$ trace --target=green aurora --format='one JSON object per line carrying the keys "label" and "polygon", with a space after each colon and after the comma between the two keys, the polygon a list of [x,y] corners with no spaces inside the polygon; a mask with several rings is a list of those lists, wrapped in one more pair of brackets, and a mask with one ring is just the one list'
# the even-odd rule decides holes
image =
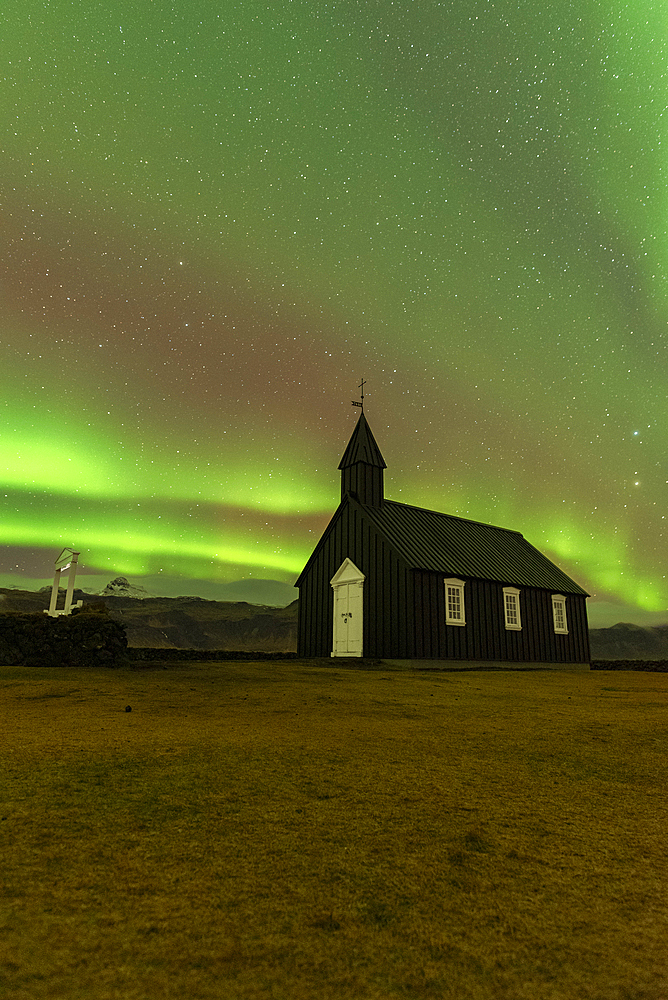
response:
{"label": "green aurora", "polygon": [[514,2],[336,3],[221,4],[28,3],[2,14],[5,130],[2,153],[3,241],[7,266],[2,291],[4,559],[0,583],[49,575],[49,564],[64,544],[81,549],[84,570],[99,573],[213,582],[253,578],[293,582],[339,499],[338,462],[357,416],[350,403],[362,374],[368,380],[367,415],[388,465],[388,497],[517,529],[590,591],[593,625],[598,602],[661,620],[668,608],[665,527],[667,193],[663,141],[666,101],[666,11],[649,2],[620,5]]}

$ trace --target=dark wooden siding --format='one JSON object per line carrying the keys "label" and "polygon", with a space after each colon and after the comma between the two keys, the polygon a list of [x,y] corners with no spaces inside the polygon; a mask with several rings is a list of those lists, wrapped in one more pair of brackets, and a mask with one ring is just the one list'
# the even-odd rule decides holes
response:
{"label": "dark wooden siding", "polygon": [[465,580],[464,594],[466,626],[446,625],[444,575],[416,570],[414,576],[414,657],[466,660],[495,660],[515,662],[590,662],[585,596],[569,594],[566,604],[569,633],[565,635],[554,633],[552,610],[552,591],[520,587],[521,631],[505,629],[503,584],[480,580]]}
{"label": "dark wooden siding", "polygon": [[408,599],[412,590],[409,572],[404,562],[392,550],[381,535],[365,519],[363,540],[364,552],[359,555],[365,566],[360,566],[365,575],[364,655],[372,657],[394,656],[412,658],[412,600]]}
{"label": "dark wooden siding", "polygon": [[583,654],[581,662],[589,662],[591,658],[586,603],[586,597],[579,595],[570,595],[567,600],[566,605],[569,632],[573,637],[573,645],[575,649]]}
{"label": "dark wooden siding", "polygon": [[378,505],[383,502],[383,469],[377,466],[373,466],[363,462],[359,462],[342,470],[341,487],[341,499],[343,500],[347,494],[352,494],[361,504]]}

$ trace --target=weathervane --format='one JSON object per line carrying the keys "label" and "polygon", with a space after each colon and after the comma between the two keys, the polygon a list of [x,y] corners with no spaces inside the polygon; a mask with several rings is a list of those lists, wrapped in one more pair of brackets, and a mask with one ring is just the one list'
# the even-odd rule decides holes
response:
{"label": "weathervane", "polygon": [[361,401],[357,401],[353,400],[351,405],[361,408],[363,413],[363,407],[364,393],[363,388],[366,382],[363,378],[359,386],[361,392]]}

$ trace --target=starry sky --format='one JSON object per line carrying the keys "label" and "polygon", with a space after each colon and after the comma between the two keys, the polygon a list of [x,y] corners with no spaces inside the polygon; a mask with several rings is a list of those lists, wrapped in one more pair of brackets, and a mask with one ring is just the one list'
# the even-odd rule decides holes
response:
{"label": "starry sky", "polygon": [[665,6],[652,1],[429,0],[245,3],[27,0],[0,13],[3,121],[1,162],[3,274],[0,335],[2,430],[1,586],[42,586],[63,545],[81,550],[79,582],[94,586],[120,574],[153,592],[287,603],[297,595],[291,587],[340,498],[338,464],[359,412],[350,405],[366,378],[365,413],[387,463],[387,497],[519,530],[590,592],[590,624],[668,622],[665,459],[667,255]]}

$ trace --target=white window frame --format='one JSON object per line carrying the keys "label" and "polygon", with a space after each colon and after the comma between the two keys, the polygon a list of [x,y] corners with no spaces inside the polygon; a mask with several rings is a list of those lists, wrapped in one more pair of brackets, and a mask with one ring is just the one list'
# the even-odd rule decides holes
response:
{"label": "white window frame", "polygon": [[[444,579],[445,591],[446,625],[465,626],[466,624],[464,591],[465,581],[455,578]],[[458,600],[460,612],[459,617],[452,617],[448,591],[449,588],[457,589],[458,595]]]}
{"label": "white window frame", "polygon": [[[564,595],[556,594],[552,596],[552,606],[553,616],[554,632],[558,634],[568,634],[568,624],[566,606],[566,601],[567,599]],[[557,609],[561,605],[563,625],[559,626],[558,623],[558,613]]]}
{"label": "white window frame", "polygon": [[[520,589],[513,587],[503,587],[503,600],[505,627],[508,630],[522,630],[520,602]],[[509,621],[509,616],[508,597],[514,597],[516,613],[513,617],[516,617],[516,622]]]}

